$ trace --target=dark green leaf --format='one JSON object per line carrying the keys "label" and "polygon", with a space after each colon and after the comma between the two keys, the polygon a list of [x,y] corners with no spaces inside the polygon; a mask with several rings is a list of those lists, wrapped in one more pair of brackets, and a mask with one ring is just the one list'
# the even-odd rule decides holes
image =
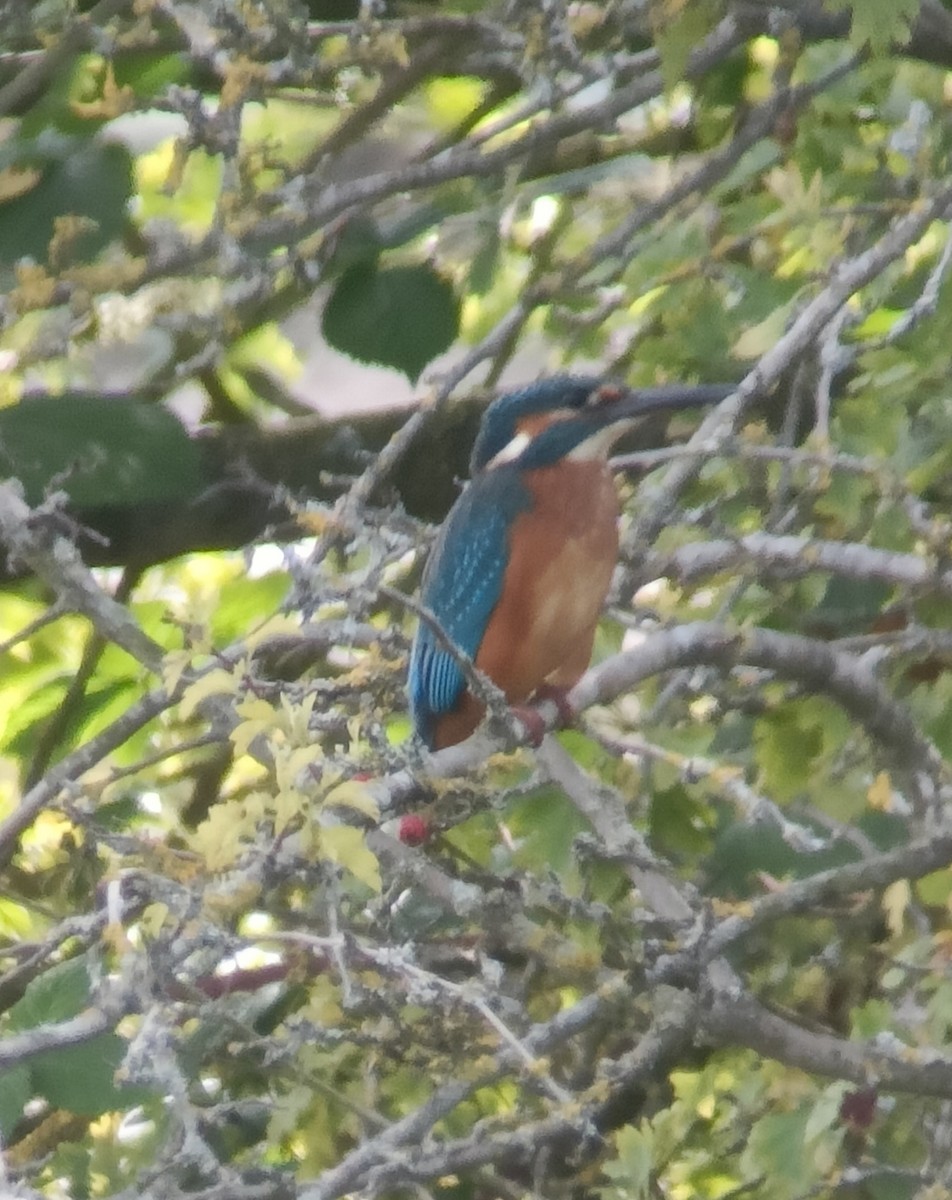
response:
{"label": "dark green leaf", "polygon": [[[109,1032],[96,1035],[87,1042],[38,1054],[30,1059],[27,1072],[29,1081],[10,1091],[9,1105],[11,1110],[24,1087],[30,1095],[40,1094],[56,1107],[91,1116],[139,1102],[147,1094],[140,1088],[117,1088],[113,1076],[123,1059],[126,1044],[118,1035]],[[88,1006],[90,999],[89,975],[86,960],[80,957],[54,967],[30,983],[24,995],[9,1011],[10,1028],[16,1031],[67,1021]],[[0,1090],[0,1123],[4,1118],[4,1093]]]}
{"label": "dark green leaf", "polygon": [[131,159],[126,150],[118,145],[73,139],[66,150],[42,161],[32,162],[25,160],[17,165],[40,171],[39,177],[29,190],[0,204],[0,264],[12,264],[26,256],[45,262],[50,241],[54,234],[56,218],[71,215],[86,219],[86,227],[69,244],[69,258],[84,260],[91,259],[123,230],[126,219],[126,205],[132,190]]}
{"label": "dark green leaf", "polygon": [[657,792],[653,798],[650,814],[650,832],[652,843],[661,849],[663,853],[673,855],[702,852],[709,847],[710,836],[701,823],[706,815],[704,805],[681,784],[677,783],[673,786]]}
{"label": "dark green leaf", "polygon": [[187,499],[201,489],[199,450],[177,418],[163,408],[123,398],[69,393],[59,396],[26,398],[17,405],[0,411],[0,472],[20,478],[30,503],[40,502],[49,490],[64,489],[74,503],[91,507]]}
{"label": "dark green leaf", "polygon": [[22,1115],[24,1107],[33,1094],[29,1070],[24,1064],[3,1070],[0,1074],[0,1132],[6,1145],[12,1131]]}
{"label": "dark green leaf", "polygon": [[[709,886],[718,894],[738,898],[748,896],[758,890],[758,876],[768,875],[778,879],[799,878],[855,860],[856,850],[843,843],[833,843],[826,849],[812,853],[799,851],[788,843],[777,826],[765,823],[755,825],[733,822],[725,825],[706,864],[706,875]],[[801,821],[803,827],[818,837],[823,837],[823,830]]]}
{"label": "dark green leaf", "polygon": [[821,600],[811,613],[811,619],[817,626],[828,625],[837,631],[844,628],[852,630],[863,628],[878,616],[892,590],[886,585],[875,581],[846,579],[837,575],[828,584]]}
{"label": "dark green leaf", "polygon": [[126,830],[136,822],[142,818],[142,810],[134,794],[129,794],[120,797],[116,800],[98,805],[93,819],[97,829],[115,832]]}
{"label": "dark green leaf", "polygon": [[459,328],[459,302],[450,283],[430,267],[423,264],[380,269],[366,265],[353,266],[341,277],[325,309],[322,324],[324,336],[335,348],[361,361],[372,362],[398,369],[414,382],[425,366],[453,343]]}
{"label": "dark green leaf", "polygon": [[75,1016],[85,1008],[89,1001],[89,979],[87,965],[84,958],[79,957],[55,966],[29,983],[22,998],[9,1009],[9,1026],[14,1031],[30,1029],[42,1024],[60,1022]]}
{"label": "dark green leaf", "polygon": [[920,1191],[914,1173],[905,1176],[901,1173],[884,1172],[873,1176],[866,1185],[871,1200],[912,1200],[913,1195]]}
{"label": "dark green leaf", "polygon": [[79,1045],[65,1047],[35,1056],[30,1063],[35,1092],[45,1097],[51,1105],[83,1115],[96,1116],[111,1110],[130,1107],[148,1094],[139,1088],[119,1088],[114,1081],[114,1074],[122,1062],[126,1044],[117,1034],[105,1033]]}
{"label": "dark green leaf", "polygon": [[333,243],[332,253],[327,265],[328,277],[332,278],[346,274],[352,269],[359,267],[374,271],[382,248],[381,236],[377,224],[368,218],[360,216],[352,218],[344,224]]}
{"label": "dark green leaf", "polygon": [[497,227],[493,226],[481,241],[478,249],[472,261],[469,273],[469,287],[476,295],[485,295],[490,289],[495,279],[500,260],[502,247]]}

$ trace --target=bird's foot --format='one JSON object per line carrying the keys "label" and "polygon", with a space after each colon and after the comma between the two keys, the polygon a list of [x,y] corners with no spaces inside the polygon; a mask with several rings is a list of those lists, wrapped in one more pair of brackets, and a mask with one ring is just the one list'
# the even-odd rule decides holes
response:
{"label": "bird's foot", "polygon": [[[573,726],[578,715],[568,699],[568,689],[549,684],[544,684],[537,689],[532,698],[537,703],[551,701],[556,707],[558,714],[558,728],[564,728]],[[526,729],[531,744],[536,748],[540,745],[547,731],[546,721],[535,706],[513,705],[512,712]]]}
{"label": "bird's foot", "polygon": [[559,719],[558,728],[568,728],[573,726],[577,719],[578,713],[569,700],[569,689],[551,684],[543,684],[535,691],[534,698],[536,702],[551,701],[556,707]]}
{"label": "bird's foot", "polygon": [[545,722],[541,714],[534,708],[522,705],[512,705],[511,712],[525,728],[530,744],[537,749],[541,744],[547,731]]}

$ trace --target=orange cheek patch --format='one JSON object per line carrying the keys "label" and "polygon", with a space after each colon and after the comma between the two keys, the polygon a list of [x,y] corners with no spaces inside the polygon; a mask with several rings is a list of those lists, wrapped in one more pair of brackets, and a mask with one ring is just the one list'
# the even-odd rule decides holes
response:
{"label": "orange cheek patch", "polygon": [[598,388],[591,405],[593,407],[608,407],[615,404],[622,398],[625,393],[622,389],[615,385],[606,384]]}
{"label": "orange cheek patch", "polygon": [[570,419],[576,414],[571,411],[565,411],[537,413],[521,418],[517,423],[517,433],[525,435],[531,439],[557,422]]}
{"label": "orange cheek patch", "polygon": [[518,433],[526,436],[531,439],[544,430],[551,422],[552,418],[550,414],[536,414],[520,419],[517,423],[517,427]]}

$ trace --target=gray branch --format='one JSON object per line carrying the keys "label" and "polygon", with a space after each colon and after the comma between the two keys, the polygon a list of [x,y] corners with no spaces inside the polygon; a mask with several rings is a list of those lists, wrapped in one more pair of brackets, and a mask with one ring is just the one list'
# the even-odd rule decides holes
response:
{"label": "gray branch", "polygon": [[23,499],[18,485],[14,481],[0,482],[0,544],[5,545],[12,559],[25,564],[54,591],[61,608],[87,617],[101,636],[125,650],[152,672],[160,672],[164,653],[161,647],[144,633],[129,611],[103,591],[71,542],[54,531],[51,524],[55,517],[53,512],[30,508]]}

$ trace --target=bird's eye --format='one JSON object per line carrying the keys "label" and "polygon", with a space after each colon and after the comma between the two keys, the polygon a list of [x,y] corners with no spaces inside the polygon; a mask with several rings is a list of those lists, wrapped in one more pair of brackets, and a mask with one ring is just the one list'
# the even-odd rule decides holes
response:
{"label": "bird's eye", "polygon": [[615,404],[622,398],[623,392],[618,386],[610,384],[603,384],[588,395],[586,402],[586,408],[597,409],[608,407]]}

